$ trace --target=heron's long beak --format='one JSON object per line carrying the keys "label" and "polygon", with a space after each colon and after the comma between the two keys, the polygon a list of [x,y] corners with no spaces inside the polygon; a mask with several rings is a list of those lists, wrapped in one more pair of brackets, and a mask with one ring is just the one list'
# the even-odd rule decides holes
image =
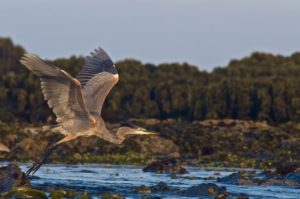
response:
{"label": "heron's long beak", "polygon": [[158,133],[157,132],[149,131],[145,129],[144,129],[140,128],[142,129],[138,129],[132,134],[139,135],[158,135]]}
{"label": "heron's long beak", "polygon": [[138,131],[137,134],[142,135],[156,135],[159,133],[154,132],[144,131]]}

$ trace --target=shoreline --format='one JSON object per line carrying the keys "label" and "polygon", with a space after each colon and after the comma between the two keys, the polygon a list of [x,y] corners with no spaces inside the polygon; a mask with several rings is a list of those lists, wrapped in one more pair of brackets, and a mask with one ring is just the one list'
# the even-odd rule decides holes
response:
{"label": "shoreline", "polygon": [[[161,121],[156,119],[131,119],[126,122],[159,132],[161,136],[150,136],[146,138],[134,137],[129,138],[125,143],[119,146],[113,145],[99,139],[89,138],[81,138],[59,147],[50,157],[48,163],[63,163],[67,164],[78,163],[101,163],[116,164],[145,165],[154,160],[161,157],[174,157],[182,160],[188,165],[205,167],[209,168],[214,167],[224,168],[228,167],[269,169],[276,168],[277,164],[287,161],[287,157],[294,162],[299,163],[300,161],[298,154],[300,150],[300,129],[298,124],[294,123],[283,124],[280,126],[272,126],[266,123],[247,120],[234,120],[230,119],[220,120],[210,120],[187,122],[189,121],[170,119]],[[58,133],[46,131],[42,132],[42,127],[29,124],[24,124],[18,123],[6,124],[0,121],[0,141],[7,145],[12,149],[12,153],[0,153],[0,161],[17,161],[32,162],[36,160],[49,143],[59,139],[63,136]],[[115,128],[121,125],[117,123],[115,124],[108,124],[108,128]]]}

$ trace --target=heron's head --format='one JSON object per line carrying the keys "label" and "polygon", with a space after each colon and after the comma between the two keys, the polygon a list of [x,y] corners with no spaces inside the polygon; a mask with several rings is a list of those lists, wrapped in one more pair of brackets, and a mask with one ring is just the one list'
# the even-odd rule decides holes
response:
{"label": "heron's head", "polygon": [[127,136],[132,135],[157,135],[158,133],[142,128],[138,127],[137,128],[127,127],[120,127],[118,130],[116,135],[119,140],[120,145],[124,140],[125,140]]}

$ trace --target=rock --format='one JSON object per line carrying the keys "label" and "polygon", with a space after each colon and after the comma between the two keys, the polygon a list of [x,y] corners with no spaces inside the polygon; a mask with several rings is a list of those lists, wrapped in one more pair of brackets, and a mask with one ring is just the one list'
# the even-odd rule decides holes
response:
{"label": "rock", "polygon": [[167,139],[157,136],[138,137],[136,136],[133,140],[138,147],[139,148],[138,151],[139,153],[148,154],[152,154],[164,156],[172,157],[176,158],[180,156],[179,149],[180,148],[176,145],[174,143],[172,140]]}
{"label": "rock", "polygon": [[220,178],[217,179],[217,182],[228,184],[239,185],[258,185],[259,181],[256,177],[257,177],[257,175],[255,171],[238,171],[240,172],[230,174],[230,175]]}
{"label": "rock", "polygon": [[285,175],[289,173],[294,172],[298,170],[300,171],[300,167],[299,163],[287,161],[283,161],[285,162],[282,162],[276,165],[276,172],[281,175]]}
{"label": "rock", "polygon": [[134,118],[132,118],[128,120],[128,122],[133,123],[141,123],[146,125],[149,126],[159,125],[161,122],[160,120],[154,118],[142,119]]}
{"label": "rock", "polygon": [[265,173],[265,177],[262,180],[261,185],[270,186],[276,185],[283,186],[292,186],[300,188],[300,169],[299,171],[298,169],[284,175],[281,175],[276,172],[273,172]]}
{"label": "rock", "polygon": [[169,118],[162,121],[162,123],[166,125],[171,125],[177,123],[177,120],[175,119]]}
{"label": "rock", "polygon": [[228,184],[239,185],[243,185],[270,186],[276,186],[274,185],[283,186],[289,186],[300,187],[300,170],[296,169],[296,170],[292,169],[293,171],[284,175],[282,175],[277,172],[273,172],[267,171],[256,174],[255,172],[244,171],[236,172],[238,173],[233,173],[228,176],[222,177],[223,178],[218,178],[217,182]]}
{"label": "rock", "polygon": [[152,192],[150,188],[144,185],[137,187],[135,187],[131,190],[136,193],[145,194],[151,194]]}
{"label": "rock", "polygon": [[213,155],[211,154],[215,153],[215,151],[213,147],[209,146],[204,146],[201,150],[201,154],[204,156],[209,155]]}
{"label": "rock", "polygon": [[29,137],[25,138],[23,140],[16,144],[16,145],[13,149],[10,155],[15,158],[18,159],[22,159],[26,154],[26,157],[31,159],[35,159],[41,155],[42,151],[46,148],[46,144],[43,142],[38,142],[35,140]]}
{"label": "rock", "polygon": [[220,187],[215,184],[211,183],[206,183],[195,186],[193,186],[187,189],[180,192],[181,195],[191,197],[198,197],[209,196],[213,196],[217,198],[221,198],[225,197],[230,194],[227,192],[225,187]]}
{"label": "rock", "polygon": [[201,126],[206,127],[225,127],[229,128],[246,129],[267,129],[271,127],[265,122],[257,122],[245,120],[227,119],[218,119],[220,120],[214,119],[209,119],[211,120],[197,121],[193,122],[195,123],[199,123]]}
{"label": "rock", "polygon": [[17,164],[13,164],[13,163],[7,166],[3,167],[0,168],[0,193],[3,192],[7,192],[14,188],[19,187],[25,186],[30,187],[30,183],[26,176],[19,168]]}
{"label": "rock", "polygon": [[151,191],[155,193],[160,192],[170,192],[177,191],[172,187],[168,186],[165,182],[159,182],[158,184],[150,187]]}
{"label": "rock", "polygon": [[296,183],[297,184],[295,185],[300,187],[300,171],[296,171],[298,172],[293,172],[288,174],[283,177],[288,181]]}
{"label": "rock", "polygon": [[219,172],[214,172],[214,175],[219,176],[222,174]]}
{"label": "rock", "polygon": [[249,199],[249,196],[245,194],[240,194],[240,195],[235,198],[237,199]]}
{"label": "rock", "polygon": [[144,185],[137,187],[135,187],[131,190],[135,193],[145,194],[158,193],[164,193],[175,194],[180,191],[178,188],[171,187],[169,186],[164,182],[159,182],[158,184],[148,187]]}
{"label": "rock", "polygon": [[91,170],[85,169],[83,169],[77,172],[82,173],[92,173],[97,174],[98,172]]}
{"label": "rock", "polygon": [[173,158],[162,158],[164,159],[157,160],[151,163],[142,170],[145,172],[152,172],[159,173],[180,174],[185,174],[189,172],[184,168],[182,163],[180,160]]}

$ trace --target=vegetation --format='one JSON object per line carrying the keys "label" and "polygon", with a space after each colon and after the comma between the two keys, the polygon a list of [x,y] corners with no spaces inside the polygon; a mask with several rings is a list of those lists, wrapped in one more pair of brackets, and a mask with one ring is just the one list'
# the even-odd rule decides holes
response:
{"label": "vegetation", "polygon": [[[217,68],[211,73],[200,71],[194,66],[184,63],[163,64],[156,66],[152,64],[144,64],[136,60],[126,60],[116,63],[120,76],[120,81],[109,95],[103,110],[103,117],[112,121],[119,121],[129,118],[156,118],[160,119],[171,118],[182,118],[188,120],[221,119],[225,118],[258,120],[279,123],[300,120],[300,52],[287,57],[257,52],[240,60],[232,60],[225,68]],[[0,120],[10,122],[20,121],[31,122],[45,122],[53,120],[53,116],[44,101],[41,93],[40,82],[30,72],[20,65],[19,60],[25,51],[23,47],[16,45],[8,38],[1,38],[0,43],[0,72],[1,76],[0,93]],[[66,59],[58,59],[51,62],[56,65],[63,68],[75,76],[84,63],[83,57],[72,56]]]}

